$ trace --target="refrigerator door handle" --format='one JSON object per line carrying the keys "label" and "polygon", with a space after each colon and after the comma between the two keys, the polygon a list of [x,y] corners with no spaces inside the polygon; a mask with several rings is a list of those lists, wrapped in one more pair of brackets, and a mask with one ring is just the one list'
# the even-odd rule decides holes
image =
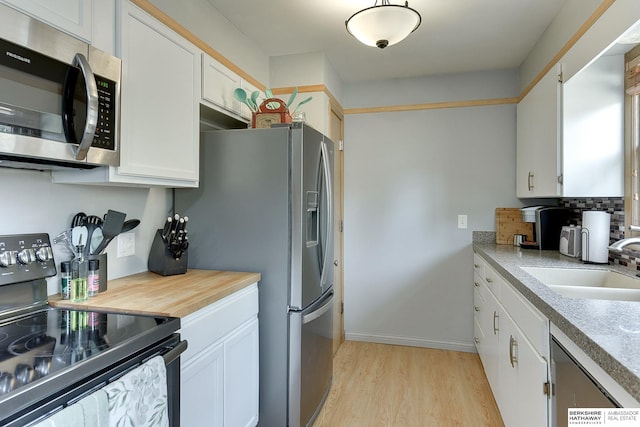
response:
{"label": "refrigerator door handle", "polygon": [[303,316],[302,317],[302,323],[303,325],[311,322],[315,320],[320,317],[328,311],[332,309],[333,305],[333,293],[330,297],[326,303],[316,310]]}
{"label": "refrigerator door handle", "polygon": [[330,166],[328,159],[328,152],[327,143],[323,140],[321,144],[321,153],[327,202],[327,215],[325,244],[322,265],[320,282],[323,289],[325,289],[326,274],[327,270],[327,265],[332,262],[328,257],[329,253],[331,253],[331,247],[333,244],[333,201],[332,180]]}

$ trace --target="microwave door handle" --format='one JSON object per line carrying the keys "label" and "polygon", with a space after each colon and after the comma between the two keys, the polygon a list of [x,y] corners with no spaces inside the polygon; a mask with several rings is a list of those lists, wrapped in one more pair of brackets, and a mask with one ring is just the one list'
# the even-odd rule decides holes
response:
{"label": "microwave door handle", "polygon": [[98,119],[98,96],[96,80],[92,70],[85,56],[81,53],[77,53],[74,58],[73,65],[77,65],[80,69],[84,77],[86,84],[87,110],[87,117],[84,131],[79,144],[74,150],[74,155],[76,160],[85,160],[89,149],[93,141]]}

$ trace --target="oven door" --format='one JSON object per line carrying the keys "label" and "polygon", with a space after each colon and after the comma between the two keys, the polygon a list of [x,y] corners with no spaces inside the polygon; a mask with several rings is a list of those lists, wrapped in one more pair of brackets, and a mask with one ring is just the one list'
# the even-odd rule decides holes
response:
{"label": "oven door", "polygon": [[158,355],[162,356],[165,362],[167,382],[168,419],[170,427],[180,427],[180,355],[187,349],[187,340],[180,340],[180,334],[176,333],[164,341],[141,353],[134,355],[127,360],[106,369],[100,374],[90,378],[79,379],[78,383],[74,388],[65,391],[61,394],[57,393],[45,402],[40,402],[18,418],[10,421],[0,421],[1,425],[8,427],[28,426],[37,424],[63,409],[68,405],[78,401],[109,383],[115,381],[131,370],[153,357]]}

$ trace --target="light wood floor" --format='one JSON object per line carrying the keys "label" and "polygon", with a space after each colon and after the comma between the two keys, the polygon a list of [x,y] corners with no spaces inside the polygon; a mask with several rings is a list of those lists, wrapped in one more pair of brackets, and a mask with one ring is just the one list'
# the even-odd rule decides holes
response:
{"label": "light wood floor", "polygon": [[334,360],[334,375],[332,389],[313,427],[358,427],[363,426],[414,427],[449,427],[453,426],[474,427],[502,427],[503,423],[477,354],[370,343],[345,341],[339,349]]}

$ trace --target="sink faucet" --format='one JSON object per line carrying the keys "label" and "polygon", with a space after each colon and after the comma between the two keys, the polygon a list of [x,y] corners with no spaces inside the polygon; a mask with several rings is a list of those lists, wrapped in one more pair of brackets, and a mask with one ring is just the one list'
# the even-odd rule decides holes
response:
{"label": "sink faucet", "polygon": [[626,246],[636,244],[640,244],[640,237],[632,237],[628,238],[622,239],[610,245],[608,249],[612,251],[621,252]]}

